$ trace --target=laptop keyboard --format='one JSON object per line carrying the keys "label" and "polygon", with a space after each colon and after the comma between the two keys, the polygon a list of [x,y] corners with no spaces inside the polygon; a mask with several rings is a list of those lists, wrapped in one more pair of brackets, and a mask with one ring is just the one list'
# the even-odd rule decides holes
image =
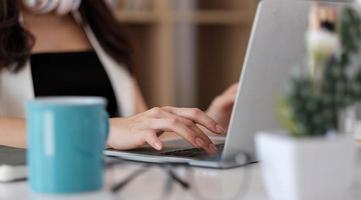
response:
{"label": "laptop keyboard", "polygon": [[[194,158],[198,157],[207,156],[208,155],[205,150],[197,148],[192,148],[188,149],[184,149],[172,151],[164,152],[160,153],[160,155],[166,156],[179,157]],[[224,147],[224,144],[217,144],[215,145],[219,152],[222,152]]]}

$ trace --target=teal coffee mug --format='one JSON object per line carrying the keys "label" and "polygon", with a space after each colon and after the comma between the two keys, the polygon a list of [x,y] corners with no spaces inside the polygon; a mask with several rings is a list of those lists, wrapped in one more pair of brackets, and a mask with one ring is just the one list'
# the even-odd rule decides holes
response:
{"label": "teal coffee mug", "polygon": [[28,146],[27,161],[28,159],[29,180],[32,191],[42,193],[74,193],[92,191],[101,189],[103,185],[103,151],[105,147],[109,126],[108,124],[109,120],[106,111],[106,100],[100,97],[45,97],[36,99],[27,103],[27,118]]}

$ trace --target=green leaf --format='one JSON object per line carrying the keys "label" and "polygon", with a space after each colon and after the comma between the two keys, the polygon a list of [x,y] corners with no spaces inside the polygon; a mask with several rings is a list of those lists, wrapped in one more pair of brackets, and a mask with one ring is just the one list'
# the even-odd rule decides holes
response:
{"label": "green leaf", "polygon": [[277,117],[281,125],[292,135],[296,137],[300,137],[303,136],[302,132],[300,131],[298,126],[297,126],[294,118],[292,109],[291,109],[288,101],[285,97],[281,96],[280,95],[277,99]]}

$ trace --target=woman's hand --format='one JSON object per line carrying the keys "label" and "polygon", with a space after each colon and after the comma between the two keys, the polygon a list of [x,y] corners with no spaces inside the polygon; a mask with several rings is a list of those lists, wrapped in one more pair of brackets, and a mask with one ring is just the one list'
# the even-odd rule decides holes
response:
{"label": "woman's hand", "polygon": [[236,83],[231,86],[224,92],[213,100],[206,113],[213,119],[223,127],[227,130],[228,128],[229,123],[233,106],[235,99],[237,91],[238,83]]}
{"label": "woman's hand", "polygon": [[163,108],[155,108],[131,117],[125,118],[114,118],[110,120],[110,132],[107,145],[112,148],[121,150],[137,148],[145,144],[148,144],[157,150],[161,150],[163,145],[159,138],[162,133],[170,131],[175,133],[182,137],[194,146],[206,150],[209,154],[213,154],[217,152],[216,147],[208,137],[197,125],[201,126],[214,133],[218,134],[222,134],[226,131],[212,119],[199,109],[187,108],[161,107]]}

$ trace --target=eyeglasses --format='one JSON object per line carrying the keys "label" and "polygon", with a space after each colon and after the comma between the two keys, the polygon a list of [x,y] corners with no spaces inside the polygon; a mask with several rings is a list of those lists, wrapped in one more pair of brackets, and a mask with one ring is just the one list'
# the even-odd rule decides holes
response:
{"label": "eyeglasses", "polygon": [[[131,164],[122,160],[115,160],[108,163],[111,188],[109,188],[112,193],[121,198],[130,199],[148,199],[152,200],[163,199],[170,199],[176,195],[175,199],[187,199],[187,197],[194,199],[208,199],[212,200],[235,199],[240,199],[243,195],[247,193],[252,174],[252,170],[237,170],[235,169],[228,171],[205,169],[196,169],[192,168],[186,163],[172,163],[148,164],[143,164],[137,165]],[[222,176],[223,173],[232,173],[232,176]]]}

